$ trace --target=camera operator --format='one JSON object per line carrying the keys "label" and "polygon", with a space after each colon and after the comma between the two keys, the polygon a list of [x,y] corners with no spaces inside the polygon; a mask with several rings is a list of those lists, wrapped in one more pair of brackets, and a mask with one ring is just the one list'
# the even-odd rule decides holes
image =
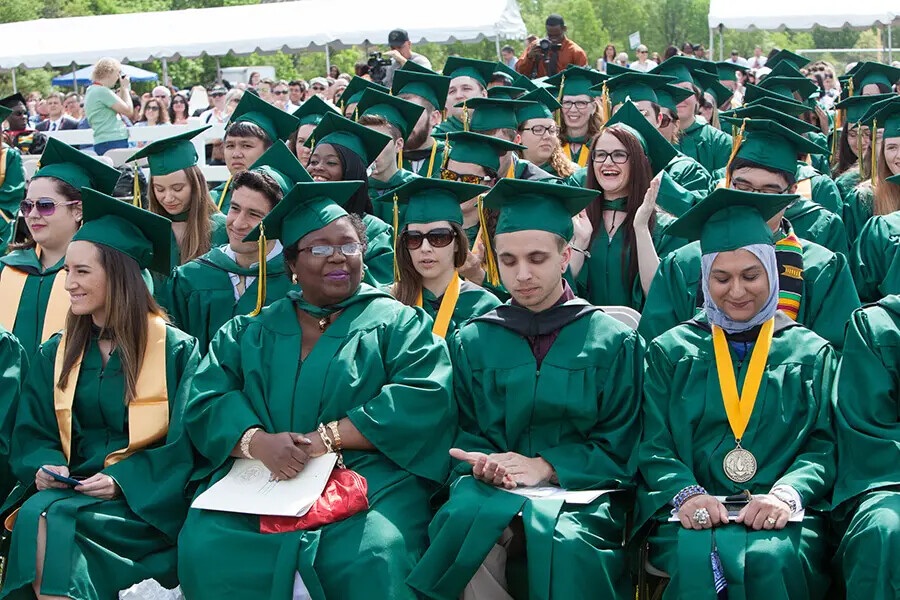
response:
{"label": "camera operator", "polygon": [[568,65],[587,66],[587,57],[583,49],[566,36],[567,28],[561,15],[551,14],[545,21],[546,37],[530,44],[526,49],[516,65],[516,70],[523,75],[533,78],[551,76],[567,68]]}
{"label": "camera operator", "polygon": [[409,59],[417,64],[432,70],[432,66],[428,58],[411,50],[411,43],[407,32],[402,29],[395,29],[389,33],[388,41],[391,50],[383,54],[385,58],[390,58],[392,62],[386,70],[386,74],[383,81],[378,82],[387,87],[390,88],[392,84],[395,71],[401,68]]}

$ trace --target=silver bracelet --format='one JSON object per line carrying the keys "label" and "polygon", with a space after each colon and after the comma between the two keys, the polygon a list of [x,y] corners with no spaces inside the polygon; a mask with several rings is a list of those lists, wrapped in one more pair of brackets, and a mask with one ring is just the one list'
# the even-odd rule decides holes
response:
{"label": "silver bracelet", "polygon": [[788,505],[792,515],[797,514],[798,507],[795,499],[791,497],[791,495],[779,490],[770,491],[771,495]]}
{"label": "silver bracelet", "polygon": [[570,248],[576,252],[577,252],[583,255],[586,259],[590,259],[591,258],[591,254],[588,250],[584,250],[576,247],[575,245],[571,244],[570,243]]}
{"label": "silver bracelet", "polygon": [[244,432],[240,440],[240,451],[244,458],[253,459],[253,457],[250,452],[250,444],[254,435],[262,429],[258,427],[253,427]]}

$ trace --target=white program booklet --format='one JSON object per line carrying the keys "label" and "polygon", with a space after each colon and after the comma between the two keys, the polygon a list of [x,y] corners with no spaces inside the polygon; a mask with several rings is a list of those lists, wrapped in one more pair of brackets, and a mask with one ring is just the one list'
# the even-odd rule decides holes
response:
{"label": "white program booklet", "polygon": [[[802,522],[805,515],[805,510],[800,510],[792,515],[789,519],[789,522]],[[729,511],[729,521],[731,522],[735,521],[740,511]],[[680,521],[676,515],[676,512],[673,508],[668,522],[678,522]],[[716,499],[725,504],[725,496],[715,496]]]}
{"label": "white program booklet", "polygon": [[308,461],[302,472],[291,480],[271,481],[271,473],[260,460],[236,459],[229,473],[196,498],[192,503],[191,508],[248,514],[279,516],[304,516],[321,495],[337,460],[337,454],[329,453]]}
{"label": "white program booklet", "polygon": [[591,503],[604,494],[616,492],[621,490],[596,490],[572,491],[553,486],[540,486],[536,487],[519,487],[512,489],[499,488],[508,492],[534,499],[561,499],[570,504],[586,505]]}

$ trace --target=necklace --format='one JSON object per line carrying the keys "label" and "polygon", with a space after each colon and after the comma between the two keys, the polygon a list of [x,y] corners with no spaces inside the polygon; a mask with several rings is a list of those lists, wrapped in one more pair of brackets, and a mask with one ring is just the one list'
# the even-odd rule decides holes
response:
{"label": "necklace", "polygon": [[318,325],[320,332],[324,332],[331,324],[331,315],[326,315],[318,320]]}

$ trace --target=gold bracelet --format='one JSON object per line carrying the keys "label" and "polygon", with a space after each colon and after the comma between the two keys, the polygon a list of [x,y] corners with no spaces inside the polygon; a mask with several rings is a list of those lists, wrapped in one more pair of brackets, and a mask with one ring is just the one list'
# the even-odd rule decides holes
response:
{"label": "gold bracelet", "polygon": [[331,432],[335,447],[337,451],[343,450],[342,441],[339,431],[339,421],[333,421],[328,423],[328,427]]}
{"label": "gold bracelet", "polygon": [[334,452],[333,444],[332,441],[327,434],[326,429],[324,424],[320,423],[317,429],[321,439],[326,449],[326,453],[330,453]]}
{"label": "gold bracelet", "polygon": [[250,452],[250,444],[254,435],[262,429],[258,427],[252,427],[245,431],[240,440],[240,444],[239,445],[240,451],[244,458],[249,459],[254,459]]}

